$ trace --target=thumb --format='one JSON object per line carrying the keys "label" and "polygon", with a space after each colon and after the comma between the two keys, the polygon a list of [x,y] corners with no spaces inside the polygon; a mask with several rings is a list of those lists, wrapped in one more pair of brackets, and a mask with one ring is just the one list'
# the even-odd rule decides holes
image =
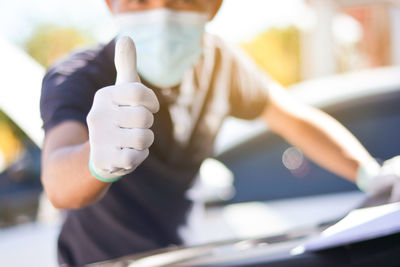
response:
{"label": "thumb", "polygon": [[115,58],[114,58],[117,75],[116,84],[126,83],[131,82],[140,82],[140,79],[137,73],[136,54],[136,49],[135,45],[133,41],[130,37],[123,37],[118,39],[116,43],[115,50]]}

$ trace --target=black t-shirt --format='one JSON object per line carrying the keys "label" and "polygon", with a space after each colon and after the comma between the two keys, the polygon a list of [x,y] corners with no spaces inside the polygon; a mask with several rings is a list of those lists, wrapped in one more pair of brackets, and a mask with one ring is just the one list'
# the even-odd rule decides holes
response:
{"label": "black t-shirt", "polygon": [[[193,183],[201,162],[212,155],[214,138],[224,118],[229,115],[247,119],[255,118],[260,115],[267,101],[269,80],[250,60],[211,35],[205,35],[204,54],[193,70],[188,71],[181,85],[170,90],[154,89],[160,103],[160,110],[155,116],[152,128],[156,139],[150,149],[150,155],[134,172],[113,183],[105,196],[99,202],[79,210],[68,210],[58,241],[59,262],[74,265],[79,265],[96,262],[154,249],[183,243],[176,229],[185,224],[192,202],[186,197],[186,193]],[[51,68],[44,78],[41,101],[41,111],[45,132],[59,124],[68,120],[78,121],[86,126],[86,117],[92,105],[94,95],[99,88],[115,84],[116,72],[113,61],[115,43],[113,41],[106,45],[76,53]]]}

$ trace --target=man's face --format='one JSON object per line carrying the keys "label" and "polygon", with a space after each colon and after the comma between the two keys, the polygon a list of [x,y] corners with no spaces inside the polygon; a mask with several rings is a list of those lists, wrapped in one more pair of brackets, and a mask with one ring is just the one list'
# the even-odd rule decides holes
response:
{"label": "man's face", "polygon": [[200,12],[209,13],[211,18],[215,15],[219,8],[223,0],[106,0],[107,3],[110,9],[113,13],[123,13],[130,12],[147,10],[161,8],[167,8],[175,10],[186,11],[193,11]]}
{"label": "man's face", "polygon": [[187,71],[195,66],[201,57],[202,53],[202,42],[207,21],[212,19],[220,7],[222,0],[106,0],[111,11],[115,16],[115,21],[118,28],[118,36],[128,36],[134,40],[138,56],[137,63],[139,73],[143,79],[153,86],[160,88],[170,88],[179,85]]}

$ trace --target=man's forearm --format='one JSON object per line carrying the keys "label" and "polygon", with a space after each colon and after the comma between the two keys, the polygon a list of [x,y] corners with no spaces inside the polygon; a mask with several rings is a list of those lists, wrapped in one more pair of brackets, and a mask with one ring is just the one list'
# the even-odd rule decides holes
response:
{"label": "man's forearm", "polygon": [[71,146],[62,147],[52,151],[51,154],[47,155],[43,158],[42,181],[46,192],[50,200],[55,207],[62,209],[73,209],[82,208],[93,203],[103,196],[110,185],[93,178],[88,167],[89,149],[89,145],[87,141],[85,143]]}
{"label": "man's forearm", "polygon": [[337,121],[327,114],[313,108],[309,108],[298,117],[293,117],[292,129],[282,134],[284,138],[294,145],[300,148],[307,156],[320,165],[337,174],[354,182],[356,178],[358,167],[362,164],[368,164],[372,159],[370,155],[355,137]]}
{"label": "man's forearm", "polygon": [[276,87],[271,89],[271,100],[264,113],[263,118],[268,124],[271,130],[280,135],[290,143],[299,148],[310,158],[317,163],[327,169],[337,174],[354,182],[356,179],[358,166],[368,164],[373,160],[371,156],[355,137],[343,126],[333,118],[327,114],[315,108],[301,104],[280,88]]}

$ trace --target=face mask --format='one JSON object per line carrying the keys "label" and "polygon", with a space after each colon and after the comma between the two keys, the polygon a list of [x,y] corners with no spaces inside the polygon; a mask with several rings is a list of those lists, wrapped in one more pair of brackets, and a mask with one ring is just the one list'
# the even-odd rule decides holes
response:
{"label": "face mask", "polygon": [[202,54],[202,38],[204,31],[205,25],[208,20],[208,15],[204,13],[176,11],[165,9],[158,9],[154,10],[119,14],[115,17],[116,21],[119,26],[119,36],[129,36],[134,40],[137,51],[137,57],[138,71],[141,77],[153,85],[162,88],[176,86],[182,81],[184,74],[196,64]]}

